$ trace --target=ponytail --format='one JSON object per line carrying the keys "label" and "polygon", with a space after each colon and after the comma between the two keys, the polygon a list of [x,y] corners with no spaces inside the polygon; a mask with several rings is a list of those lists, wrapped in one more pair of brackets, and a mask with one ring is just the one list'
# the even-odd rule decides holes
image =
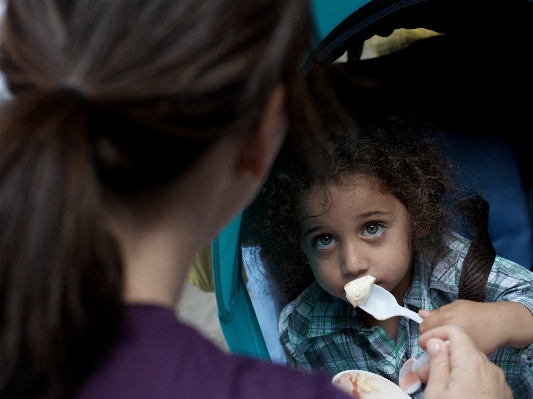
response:
{"label": "ponytail", "polygon": [[64,90],[53,93],[42,93],[14,100],[3,113],[0,129],[0,331],[0,398],[17,398],[43,392],[47,398],[67,398],[74,389],[99,363],[117,336],[121,312],[121,266],[117,247],[102,223],[100,194],[92,160],[91,142],[87,130],[87,116],[82,99],[73,92]]}

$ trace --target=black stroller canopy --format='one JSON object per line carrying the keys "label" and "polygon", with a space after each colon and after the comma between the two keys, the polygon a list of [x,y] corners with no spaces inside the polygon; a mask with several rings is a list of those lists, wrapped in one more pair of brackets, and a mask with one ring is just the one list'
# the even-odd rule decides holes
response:
{"label": "black stroller canopy", "polygon": [[314,51],[319,61],[326,59],[331,61],[339,57],[345,52],[360,45],[363,41],[375,35],[388,36],[396,28],[425,28],[449,35],[502,36],[525,41],[533,35],[531,27],[533,12],[533,2],[528,0],[395,0],[346,1],[312,0],[319,43]]}
{"label": "black stroller canopy", "polygon": [[[525,137],[530,131],[531,94],[533,90],[533,57],[530,50],[533,42],[533,0],[372,0],[351,12],[334,26],[332,25],[342,17],[334,14],[340,4],[357,3],[326,0],[313,0],[313,4],[320,43],[316,48],[314,61],[330,64],[347,51],[353,54],[344,65],[333,64],[338,68],[345,70],[345,78],[356,80],[359,92],[369,104],[398,113],[416,114],[443,131],[461,130],[473,134],[494,134],[503,136],[513,145],[518,157],[526,190],[533,186],[533,163],[530,156],[531,150],[524,143]],[[383,56],[362,60],[358,58],[363,42],[374,35],[388,36],[397,28],[425,28],[443,34],[419,40],[403,49]],[[330,7],[330,16],[321,19],[318,10]],[[361,90],[361,82],[369,90]],[[312,68],[312,63],[308,61],[306,68]]]}

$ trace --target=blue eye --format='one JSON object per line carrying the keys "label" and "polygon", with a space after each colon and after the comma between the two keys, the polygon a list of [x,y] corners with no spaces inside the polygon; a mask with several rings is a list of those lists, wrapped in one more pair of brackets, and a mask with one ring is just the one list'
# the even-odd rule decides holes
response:
{"label": "blue eye", "polygon": [[381,225],[376,223],[373,223],[366,225],[363,230],[363,235],[367,237],[371,237],[372,238],[380,235],[383,233],[384,227]]}
{"label": "blue eye", "polygon": [[336,242],[336,240],[333,236],[329,235],[321,235],[315,240],[313,244],[316,248],[323,249],[333,246]]}

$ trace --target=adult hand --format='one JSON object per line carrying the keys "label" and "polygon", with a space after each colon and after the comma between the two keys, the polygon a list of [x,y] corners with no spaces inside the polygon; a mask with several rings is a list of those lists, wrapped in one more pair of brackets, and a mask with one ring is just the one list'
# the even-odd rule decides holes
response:
{"label": "adult hand", "polygon": [[[498,367],[488,360],[486,356],[476,348],[475,344],[461,326],[447,325],[432,329],[419,337],[419,344],[429,355],[429,368],[419,369],[417,373],[422,381],[427,381],[424,393],[424,399],[512,399],[513,395],[505,380],[503,371]],[[450,340],[449,348],[443,341]]]}

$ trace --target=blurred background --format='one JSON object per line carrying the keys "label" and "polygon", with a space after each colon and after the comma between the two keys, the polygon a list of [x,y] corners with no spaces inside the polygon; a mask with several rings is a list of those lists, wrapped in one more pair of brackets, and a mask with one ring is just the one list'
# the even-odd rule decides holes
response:
{"label": "blurred background", "polygon": [[187,282],[183,290],[181,298],[177,306],[176,312],[178,317],[184,322],[194,327],[209,340],[224,351],[229,352],[222,333],[218,319],[215,295],[214,292],[205,292],[189,282]]}

